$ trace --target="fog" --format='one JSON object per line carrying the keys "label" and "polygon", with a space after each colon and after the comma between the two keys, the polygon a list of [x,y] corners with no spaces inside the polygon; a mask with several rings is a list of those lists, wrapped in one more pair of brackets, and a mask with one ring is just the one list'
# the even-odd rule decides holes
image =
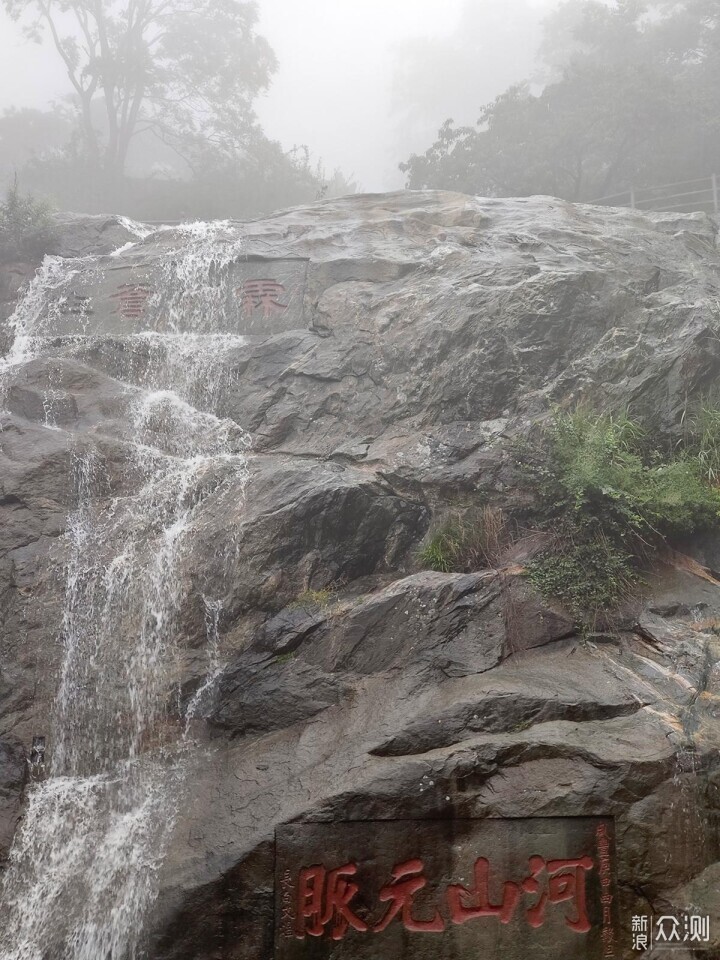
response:
{"label": "fog", "polygon": [[[0,52],[0,192],[13,186],[56,207],[94,213],[116,212],[146,220],[249,218],[291,206],[360,191],[440,189],[487,196],[553,195],[574,202],[616,197],[652,199],[656,191],[685,181],[702,181],[702,195],[692,202],[716,211],[718,204],[720,19],[705,0],[338,0],[103,0],[2,0]],[[58,43],[52,43],[48,25],[38,18],[40,44],[27,41],[32,16],[49,18]],[[24,27],[6,16],[12,10],[22,12]]]}
{"label": "fog", "polygon": [[[278,69],[268,93],[260,96],[254,107],[267,134],[289,148],[306,144],[315,159],[321,158],[328,173],[338,167],[364,190],[375,191],[402,187],[404,178],[397,165],[412,152],[426,149],[443,121],[451,116],[460,123],[475,123],[481,105],[533,72],[541,16],[557,3],[551,0],[277,0],[259,0],[260,29],[277,55]],[[3,15],[0,21],[0,107],[43,107],[70,92],[70,84],[58,57],[47,41],[41,46],[26,40],[18,26]]]}

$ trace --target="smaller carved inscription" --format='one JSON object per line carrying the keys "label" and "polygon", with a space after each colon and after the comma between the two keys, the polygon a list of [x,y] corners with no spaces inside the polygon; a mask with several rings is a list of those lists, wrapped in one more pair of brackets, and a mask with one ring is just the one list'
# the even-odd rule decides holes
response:
{"label": "smaller carved inscription", "polygon": [[58,308],[61,315],[87,316],[92,313],[91,298],[73,291],[66,296],[60,299]]}
{"label": "smaller carved inscription", "polygon": [[282,923],[283,935],[287,937],[292,937],[294,930],[293,886],[293,881],[290,871],[286,870],[282,877]]}
{"label": "smaller carved inscription", "polygon": [[615,942],[612,918],[612,878],[610,840],[606,823],[600,823],[596,829],[596,838],[598,855],[600,883],[601,887],[600,901],[602,905],[602,937],[604,948],[603,953],[604,957],[615,957]]}

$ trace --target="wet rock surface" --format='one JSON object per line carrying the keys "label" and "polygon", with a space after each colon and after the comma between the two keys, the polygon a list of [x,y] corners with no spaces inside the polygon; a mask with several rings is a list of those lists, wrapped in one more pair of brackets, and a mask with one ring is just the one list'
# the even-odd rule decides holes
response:
{"label": "wet rock surface", "polygon": [[[717,227],[705,215],[652,214],[568,204],[554,199],[486,200],[445,193],[407,193],[329,201],[215,231],[211,241],[234,261],[299,260],[307,264],[303,301],[290,329],[244,327],[236,311],[210,332],[224,341],[204,375],[204,393],[193,396],[193,349],[169,365],[150,310],[147,328],[123,337],[118,318],[87,335],[80,314],[64,315],[61,336],[37,314],[33,349],[18,354],[17,316],[7,324],[26,265],[3,267],[1,273],[3,339],[13,363],[4,373],[0,449],[0,842],[6,853],[21,806],[33,736],[46,735],[60,676],[69,520],[78,506],[77,458],[91,447],[102,465],[93,491],[97,508],[138,490],[152,458],[177,456],[176,433],[197,431],[198,451],[221,419],[224,451],[248,450],[245,474],[230,473],[226,453],[210,456],[181,564],[176,676],[181,706],[168,686],[170,716],[193,703],[185,748],[190,769],[147,929],[152,960],[266,960],[273,953],[273,839],[276,826],[303,821],[606,816],[615,817],[622,942],[629,951],[630,915],[691,907],[718,917],[720,848],[720,584],[706,567],[667,560],[613,632],[582,639],[569,613],[542,602],[526,583],[520,562],[464,575],[420,572],[416,553],[433,520],[460,496],[522,506],[526,495],[506,459],[507,446],[560,401],[631,406],[669,437],[678,431],[688,398],[704,394],[720,374]],[[68,217],[58,224],[57,255],[91,257],[93,281],[111,299],[120,268],[142,267],[144,283],[167,267],[179,231],[139,232],[118,219]],[[165,397],[185,377],[184,402],[214,413],[207,422]],[[700,541],[687,549],[713,570],[716,546]],[[156,406],[139,422],[134,412],[150,385]],[[165,302],[163,317],[193,305]]]}

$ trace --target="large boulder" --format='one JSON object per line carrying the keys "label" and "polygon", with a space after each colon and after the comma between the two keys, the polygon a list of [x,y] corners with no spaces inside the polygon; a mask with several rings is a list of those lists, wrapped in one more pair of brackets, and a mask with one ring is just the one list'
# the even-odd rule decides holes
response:
{"label": "large boulder", "polygon": [[[166,624],[167,677],[158,668],[164,645],[146,662],[161,677],[152,688],[161,703],[140,748],[180,752],[183,779],[168,778],[169,844],[157,868],[157,897],[144,920],[152,960],[266,960],[273,952],[274,831],[289,823],[372,820],[614,816],[622,948],[629,958],[629,916],[695,905],[713,917],[720,848],[720,586],[713,573],[717,548],[708,537],[686,545],[696,560],[669,557],[611,631],[583,636],[569,612],[540,600],[524,578],[523,556],[466,574],[423,572],[417,552],[434,519],[457,507],[495,502],[511,513],[528,499],[506,451],[557,403],[631,406],[669,440],[679,435],[688,399],[705,394],[720,372],[718,227],[705,215],[652,214],[571,204],[550,198],[484,199],[434,191],[328,200],[248,223],[149,230],[116,218],[61,218],[53,252],[0,333],[7,340],[0,453],[0,851],[6,852],[20,810],[34,736],[47,736],[49,763],[64,732],[53,727],[70,622],[94,630],[94,617],[120,616],[121,636],[99,624],[97,657],[112,657],[97,696],[115,694],[138,661],[130,638]],[[0,275],[0,321],[6,321],[28,267],[13,266]],[[81,578],[96,578],[104,601],[87,614],[72,605]],[[100,718],[102,731],[133,723],[120,712]]]}

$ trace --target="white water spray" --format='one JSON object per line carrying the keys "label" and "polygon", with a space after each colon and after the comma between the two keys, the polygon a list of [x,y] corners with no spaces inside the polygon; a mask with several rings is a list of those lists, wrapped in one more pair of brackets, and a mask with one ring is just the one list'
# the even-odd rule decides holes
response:
{"label": "white water spray", "polygon": [[[208,635],[208,674],[183,717],[178,714],[172,692],[178,673],[176,642],[180,606],[188,602],[187,555],[195,524],[206,500],[231,483],[240,490],[246,474],[247,435],[234,423],[215,415],[223,384],[224,360],[245,341],[221,332],[227,268],[243,252],[242,239],[227,225],[194,225],[174,232],[150,312],[165,333],[144,333],[123,339],[121,373],[134,386],[124,467],[132,493],[108,497],[111,482],[101,450],[86,438],[72,436],[76,508],[68,522],[64,613],[60,631],[64,652],[51,727],[49,779],[33,783],[3,881],[0,915],[0,957],[4,960],[135,960],[142,956],[142,925],[157,892],[157,878],[182,793],[186,762],[183,746],[219,668],[219,602],[200,598]],[[49,353],[46,331],[74,278],[97,277],[103,265],[95,259],[68,261],[48,257],[12,318],[16,339],[0,372],[6,385],[25,362]],[[89,348],[87,338],[77,336],[65,348],[81,357]],[[54,430],[53,398],[49,396],[44,426]],[[98,338],[94,351],[112,338]]]}

